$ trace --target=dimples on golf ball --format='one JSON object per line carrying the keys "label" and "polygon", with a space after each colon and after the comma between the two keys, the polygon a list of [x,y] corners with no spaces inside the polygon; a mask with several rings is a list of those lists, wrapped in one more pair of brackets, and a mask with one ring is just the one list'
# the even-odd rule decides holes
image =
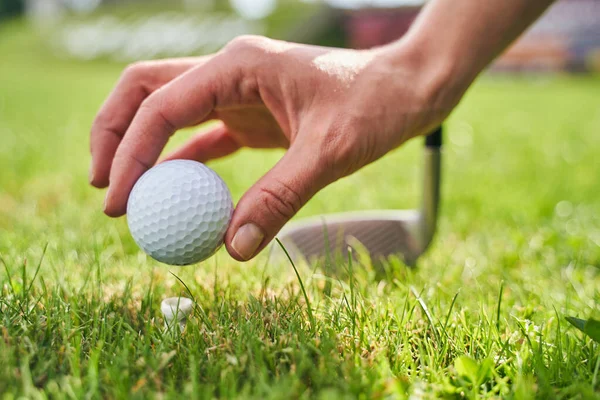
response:
{"label": "dimples on golf ball", "polygon": [[132,235],[137,244],[151,257],[163,263],[173,265],[188,265],[197,263],[206,259],[213,255],[223,243],[223,239],[231,218],[233,210],[231,195],[226,185],[216,173],[202,164],[194,161],[177,160],[162,163],[146,172],[138,181],[133,189],[128,202],[127,211],[128,224]]}

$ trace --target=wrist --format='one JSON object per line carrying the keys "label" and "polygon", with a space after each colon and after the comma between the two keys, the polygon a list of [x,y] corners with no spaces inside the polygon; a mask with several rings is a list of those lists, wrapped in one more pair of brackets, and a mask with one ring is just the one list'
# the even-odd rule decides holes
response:
{"label": "wrist", "polygon": [[414,72],[413,76],[425,99],[438,111],[442,113],[449,113],[458,103],[477,75],[470,68],[469,63],[464,63],[452,55],[451,49],[440,50],[435,44],[424,41],[415,35],[409,35],[399,41],[381,49],[393,69],[406,71],[408,69]]}

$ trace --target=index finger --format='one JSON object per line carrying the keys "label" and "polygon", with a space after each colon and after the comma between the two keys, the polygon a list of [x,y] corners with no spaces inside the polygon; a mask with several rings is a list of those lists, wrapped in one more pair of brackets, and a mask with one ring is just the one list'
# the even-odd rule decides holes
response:
{"label": "index finger", "polygon": [[161,88],[146,99],[140,107],[116,152],[110,175],[110,184],[105,203],[105,214],[115,217],[125,214],[128,197],[137,179],[156,162],[171,135],[178,129],[197,124],[207,118],[215,108],[217,95],[228,91],[228,86],[234,84],[230,79],[234,75],[231,63],[223,62],[220,57],[215,57],[206,63],[190,70]]}
{"label": "index finger", "polygon": [[107,187],[113,158],[124,135],[142,102],[153,92],[181,74],[202,62],[206,58],[185,58],[181,59],[135,63],[126,68],[119,81],[100,109],[92,125],[90,136],[90,149],[92,157],[92,162],[90,168],[90,183],[97,187]]}

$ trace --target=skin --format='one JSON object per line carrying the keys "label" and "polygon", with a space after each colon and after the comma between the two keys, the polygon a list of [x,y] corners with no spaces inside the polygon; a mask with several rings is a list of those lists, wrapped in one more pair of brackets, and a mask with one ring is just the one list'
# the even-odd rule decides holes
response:
{"label": "skin", "polygon": [[91,132],[91,185],[107,189],[104,212],[111,217],[123,216],[131,189],[139,177],[157,162],[170,136],[180,129],[216,120],[219,124],[199,133],[183,146],[165,159],[190,159],[204,162],[231,154],[241,148],[286,148],[286,152],[279,162],[241,197],[224,241],[231,256],[240,261],[251,259],[262,250],[309,199],[326,186],[368,165],[412,138],[425,134],[443,122],[481,71],[552,4],[552,0],[506,0],[500,1],[432,0],[425,8],[407,35],[396,43],[368,51],[343,50],[288,43],[255,36],[239,37],[213,56],[136,63],[127,68],[95,119]]}

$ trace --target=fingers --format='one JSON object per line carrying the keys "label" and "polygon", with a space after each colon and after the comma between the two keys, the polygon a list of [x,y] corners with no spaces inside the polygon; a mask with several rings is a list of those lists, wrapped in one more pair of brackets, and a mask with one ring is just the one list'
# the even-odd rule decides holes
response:
{"label": "fingers", "polygon": [[156,90],[191,68],[205,62],[207,58],[190,58],[165,61],[158,61],[138,63],[132,65],[126,69],[114,89],[101,108],[94,122],[91,130],[90,147],[92,158],[92,163],[90,169],[90,183],[99,188],[108,186],[109,176],[113,158],[122,138],[129,126],[142,102],[152,93]]}
{"label": "fingers", "polygon": [[180,148],[168,155],[164,160],[185,159],[198,161],[204,163],[210,160],[224,157],[237,151],[241,147],[231,135],[228,130],[222,123],[208,131],[197,134],[189,141]]}
{"label": "fingers", "polygon": [[231,256],[240,261],[245,261],[252,258],[261,251],[312,196],[330,182],[323,179],[325,170],[320,165],[316,151],[305,151],[306,149],[292,147],[274,168],[270,171],[245,194],[237,205],[234,215],[225,239],[227,249]]}
{"label": "fingers", "polygon": [[188,71],[153,93],[142,103],[121,142],[116,152],[110,173],[110,184],[105,201],[105,214],[115,217],[125,214],[127,201],[130,192],[138,178],[148,169],[154,165],[170,136],[178,129],[196,124],[202,121],[214,110],[218,94],[231,92],[231,85],[238,85],[231,76],[236,76],[233,63],[225,63],[216,57],[206,63]]}

